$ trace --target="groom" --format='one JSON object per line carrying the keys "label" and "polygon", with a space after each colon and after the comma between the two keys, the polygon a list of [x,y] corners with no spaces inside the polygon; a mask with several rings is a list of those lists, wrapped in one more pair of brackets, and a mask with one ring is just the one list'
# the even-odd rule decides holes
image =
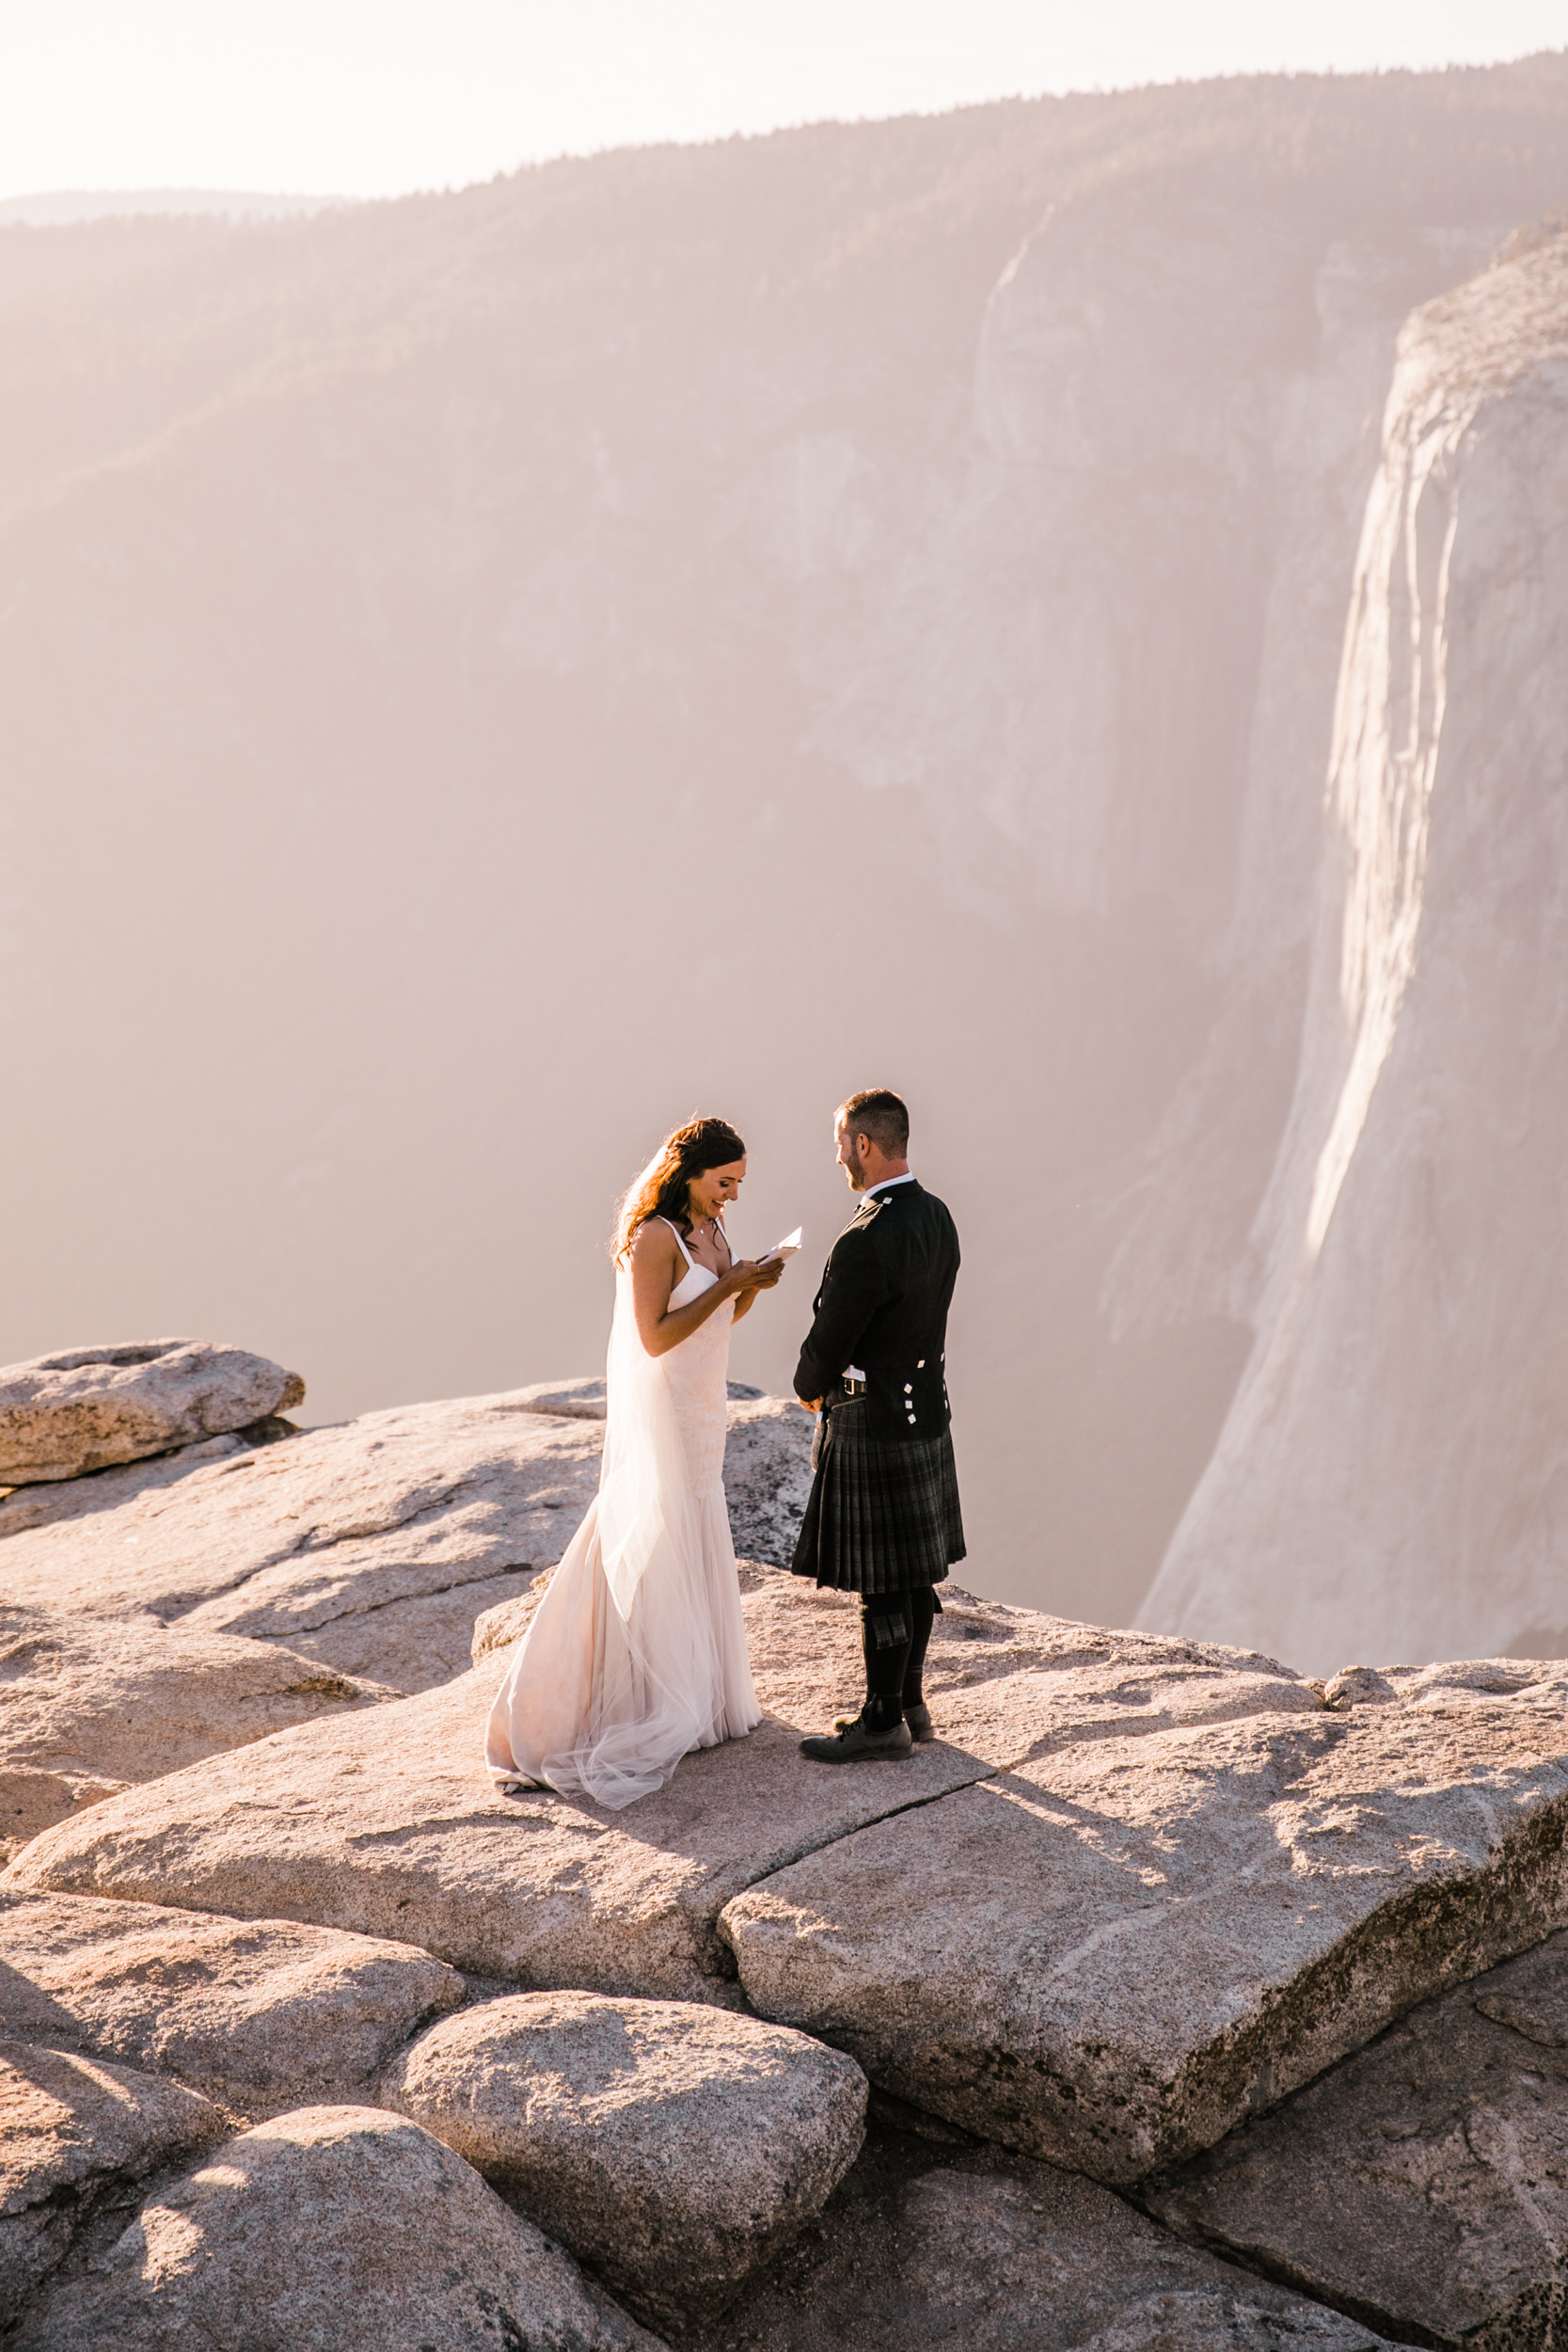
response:
{"label": "groom", "polygon": [[936,1735],[923,1696],[922,1667],[939,1602],[934,1588],[965,1554],[944,1375],[945,1325],[960,1258],[956,1228],[945,1206],[923,1188],[908,1168],[909,1116],[902,1100],[877,1089],[850,1096],[835,1116],[836,1156],[860,1204],[830,1255],[793,1384],[803,1405],[822,1415],[813,1450],[815,1479],[792,1565],[794,1573],[860,1595],[867,1694],[862,1712],[833,1734],[803,1740],[802,1754],[828,1764],[904,1756]]}

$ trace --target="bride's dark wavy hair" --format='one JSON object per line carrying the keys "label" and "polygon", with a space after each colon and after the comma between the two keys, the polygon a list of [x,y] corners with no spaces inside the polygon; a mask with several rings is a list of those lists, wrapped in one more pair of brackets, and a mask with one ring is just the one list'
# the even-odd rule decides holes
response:
{"label": "bride's dark wavy hair", "polygon": [[721,1119],[700,1116],[673,1132],[626,1191],[618,1207],[611,1252],[618,1263],[625,1258],[640,1227],[654,1216],[666,1217],[687,1236],[691,1231],[688,1184],[713,1168],[726,1166],[746,1156],[746,1145],[733,1127]]}

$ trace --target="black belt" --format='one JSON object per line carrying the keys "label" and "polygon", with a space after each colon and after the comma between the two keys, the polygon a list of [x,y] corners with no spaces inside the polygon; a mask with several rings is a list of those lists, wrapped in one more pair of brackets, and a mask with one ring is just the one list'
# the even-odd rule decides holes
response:
{"label": "black belt", "polygon": [[847,1375],[842,1377],[841,1384],[847,1397],[850,1398],[863,1396],[867,1391],[867,1382],[863,1379],[852,1379]]}

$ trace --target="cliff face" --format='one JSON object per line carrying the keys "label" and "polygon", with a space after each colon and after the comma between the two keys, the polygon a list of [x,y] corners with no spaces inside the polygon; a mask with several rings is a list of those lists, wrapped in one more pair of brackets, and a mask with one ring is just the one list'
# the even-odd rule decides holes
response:
{"label": "cliff face", "polygon": [[981,1573],[1020,1597],[1053,1590],[1076,1611],[1133,1606],[1134,1561],[1158,1557],[1165,1515],[1206,1463],[1245,1355],[1261,1271],[1251,1231],[1291,1101],[1312,933],[1321,799],[1350,580],[1399,326],[1414,303],[1483,262],[1499,241],[1500,221],[1361,223],[1352,237],[1285,197],[1249,206],[1239,188],[1183,190],[1154,210],[1142,183],[1064,206],[1022,242],[991,292],[977,333],[971,429],[930,483],[900,482],[897,525],[862,555],[859,626],[808,638],[815,748],[841,762],[942,869],[950,898],[991,925],[991,970],[958,981],[954,1000],[1025,1177],[968,1253],[963,1296],[987,1359],[977,1402],[990,1427],[959,1426],[980,1486]]}
{"label": "cliff face", "polygon": [[1351,1656],[1426,1660],[1451,1650],[1549,1656],[1568,1641],[1561,1572],[1568,1496],[1564,1246],[1568,1241],[1568,236],[1547,235],[1415,315],[1403,332],[1358,554],[1338,691],[1326,809],[1327,844],[1299,1076],[1285,1136],[1254,1235],[1266,1273],[1255,1350],[1222,1437],[1145,1605],[1146,1623],[1256,1643],[1317,1671]]}
{"label": "cliff face", "polygon": [[[15,1250],[4,1359],[123,1328],[240,1330],[314,1371],[311,1409],[330,1419],[404,1397],[510,1389],[544,1361],[591,1366],[607,1325],[609,1202],[661,1131],[701,1104],[735,1119],[752,1153],[736,1241],[762,1247],[800,1220],[816,1252],[844,1217],[826,1124],[849,1088],[890,1081],[912,1100],[919,1172],[952,1203],[965,1244],[950,1360],[975,1581],[1096,1619],[1133,1611],[1220,1433],[1251,1339],[1262,1267],[1250,1239],[1295,1078],[1345,601],[1400,322],[1467,275],[1568,185],[1568,68],[1550,57],[1496,72],[1239,83],[1034,104],[568,164],[460,194],[264,227],[152,221],[0,235],[0,1037],[9,1120],[34,1142],[8,1169]],[[809,1258],[737,1335],[736,1375],[785,1389],[808,1309]]]}

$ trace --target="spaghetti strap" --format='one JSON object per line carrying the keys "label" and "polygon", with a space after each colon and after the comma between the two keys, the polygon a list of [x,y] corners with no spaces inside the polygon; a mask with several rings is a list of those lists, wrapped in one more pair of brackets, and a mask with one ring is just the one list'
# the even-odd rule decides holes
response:
{"label": "spaghetti strap", "polygon": [[695,1270],[696,1263],[689,1252],[677,1226],[671,1220],[661,1216],[658,1221],[665,1222],[674,1236],[685,1259],[689,1269]]}

